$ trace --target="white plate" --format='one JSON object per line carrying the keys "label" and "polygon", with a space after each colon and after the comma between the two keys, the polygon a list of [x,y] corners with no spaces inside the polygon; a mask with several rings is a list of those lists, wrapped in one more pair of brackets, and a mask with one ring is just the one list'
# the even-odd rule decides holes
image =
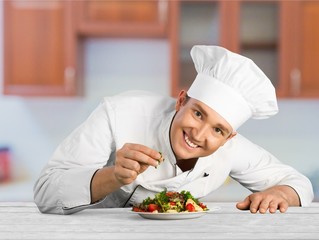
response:
{"label": "white plate", "polygon": [[212,209],[207,210],[209,211],[197,212],[189,212],[171,213],[160,213],[142,212],[132,212],[137,214],[144,218],[148,219],[163,220],[170,220],[189,219],[198,218],[208,213],[210,213],[216,211],[220,209],[219,207],[215,207]]}

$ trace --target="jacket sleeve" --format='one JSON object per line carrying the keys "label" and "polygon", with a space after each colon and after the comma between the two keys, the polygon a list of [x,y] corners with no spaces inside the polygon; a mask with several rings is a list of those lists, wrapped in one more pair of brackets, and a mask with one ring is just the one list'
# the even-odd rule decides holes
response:
{"label": "jacket sleeve", "polygon": [[82,210],[91,206],[91,197],[90,190],[91,180],[94,174],[98,169],[103,167],[109,160],[114,144],[111,128],[110,120],[108,112],[106,102],[103,102],[97,107],[84,123],[76,129],[58,146],[52,157],[42,171],[34,186],[34,200],[40,211],[44,213],[67,214]]}
{"label": "jacket sleeve", "polygon": [[276,185],[287,185],[293,188],[299,196],[300,200],[302,206],[308,206],[312,201],[314,197],[312,185],[309,179],[292,167],[282,163],[274,156],[259,146],[249,141],[242,136],[239,135],[234,138],[236,148],[234,156],[233,165],[230,176],[242,185],[253,192],[262,191]]}

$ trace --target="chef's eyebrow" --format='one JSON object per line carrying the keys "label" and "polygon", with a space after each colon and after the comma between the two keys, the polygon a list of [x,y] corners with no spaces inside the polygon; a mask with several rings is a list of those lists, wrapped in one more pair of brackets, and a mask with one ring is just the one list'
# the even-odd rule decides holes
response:
{"label": "chef's eyebrow", "polygon": [[209,115],[207,113],[199,104],[195,103],[194,102],[194,106],[197,108],[198,108],[202,115],[204,115],[206,117]]}
{"label": "chef's eyebrow", "polygon": [[[219,123],[215,125],[217,126],[215,127],[220,128],[228,137],[231,133],[231,131],[222,124],[220,123]],[[195,103],[194,102],[194,106],[197,108],[198,108],[202,115],[204,115],[205,118],[206,116],[207,118],[208,114],[199,104]]]}

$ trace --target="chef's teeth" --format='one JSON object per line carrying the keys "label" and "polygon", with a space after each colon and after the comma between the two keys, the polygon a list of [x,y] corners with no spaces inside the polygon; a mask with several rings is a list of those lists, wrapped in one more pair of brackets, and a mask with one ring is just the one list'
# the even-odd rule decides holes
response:
{"label": "chef's teeth", "polygon": [[190,141],[187,135],[185,135],[185,140],[188,145],[193,148],[195,148],[199,146],[195,144]]}

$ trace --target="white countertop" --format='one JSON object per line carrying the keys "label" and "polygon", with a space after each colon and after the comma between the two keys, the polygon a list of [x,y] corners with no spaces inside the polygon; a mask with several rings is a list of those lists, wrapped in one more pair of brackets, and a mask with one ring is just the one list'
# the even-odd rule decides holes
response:
{"label": "white countertop", "polygon": [[33,202],[0,202],[0,239],[79,239],[153,239],[240,239],[319,239],[319,203],[317,202],[306,208],[296,207],[289,208],[287,212],[283,214],[278,212],[274,214],[252,214],[248,211],[243,211],[237,210],[234,203],[221,202],[211,203],[207,203],[208,207],[213,209],[220,206],[220,209],[206,214],[198,218],[178,220],[151,220],[143,218],[127,208],[99,209],[88,209],[72,215],[59,215],[41,214]]}

